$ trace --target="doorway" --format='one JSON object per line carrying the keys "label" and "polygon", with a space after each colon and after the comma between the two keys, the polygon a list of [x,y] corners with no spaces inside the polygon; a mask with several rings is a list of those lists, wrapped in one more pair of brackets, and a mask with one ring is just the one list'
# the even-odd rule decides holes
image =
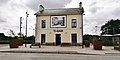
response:
{"label": "doorway", "polygon": [[45,34],[41,34],[41,45],[45,44],[46,36]]}
{"label": "doorway", "polygon": [[72,36],[71,37],[72,41],[72,45],[75,46],[77,46],[77,34],[71,34]]}
{"label": "doorway", "polygon": [[61,44],[61,34],[56,34],[55,38],[56,40],[56,46]]}

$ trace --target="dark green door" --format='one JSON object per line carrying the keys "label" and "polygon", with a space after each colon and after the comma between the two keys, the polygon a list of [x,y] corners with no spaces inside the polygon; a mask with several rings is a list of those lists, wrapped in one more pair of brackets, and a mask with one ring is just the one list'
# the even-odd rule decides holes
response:
{"label": "dark green door", "polygon": [[61,44],[61,34],[56,34],[56,46]]}
{"label": "dark green door", "polygon": [[45,42],[45,36],[46,38],[45,34],[41,34],[41,44],[42,46]]}
{"label": "dark green door", "polygon": [[72,45],[75,46],[77,45],[77,34],[72,34],[71,39],[72,37]]}

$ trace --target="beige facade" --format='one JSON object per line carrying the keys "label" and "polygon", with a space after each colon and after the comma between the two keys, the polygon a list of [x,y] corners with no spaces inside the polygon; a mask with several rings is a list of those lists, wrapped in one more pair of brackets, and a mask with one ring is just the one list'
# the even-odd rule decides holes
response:
{"label": "beige facade", "polygon": [[[44,13],[44,10],[46,13],[46,9],[44,9],[43,13],[39,13],[42,15],[36,14],[36,33],[35,42],[38,43],[45,44],[49,44],[53,43],[53,45],[60,45],[66,43],[73,45],[77,45],[80,44],[78,45],[82,44],[82,20],[80,20],[84,17],[82,17],[83,13],[79,12],[81,13],[73,13],[74,11],[70,14],[66,13],[62,14],[57,14],[56,11],[54,15],[54,12],[51,13],[53,14]],[[60,19],[64,17],[64,19],[65,21],[62,20],[62,23],[59,21],[53,23],[57,25],[52,25],[54,26],[50,25],[54,22],[53,21],[51,17],[58,17]],[[74,20],[76,21],[75,26],[77,27],[73,28],[72,25],[73,25],[72,22],[74,23],[73,19]],[[42,27],[43,19],[45,22],[45,28]],[[58,24],[65,24],[61,26],[61,25]],[[55,10],[57,9],[52,9],[53,11]],[[57,41],[58,38],[60,41]],[[42,41],[43,39],[44,41],[44,42]],[[79,9],[81,8],[76,8]],[[45,36],[40,36],[43,35]],[[76,41],[73,40],[75,39]],[[59,12],[59,9],[58,10]],[[56,27],[57,26],[59,27]]]}

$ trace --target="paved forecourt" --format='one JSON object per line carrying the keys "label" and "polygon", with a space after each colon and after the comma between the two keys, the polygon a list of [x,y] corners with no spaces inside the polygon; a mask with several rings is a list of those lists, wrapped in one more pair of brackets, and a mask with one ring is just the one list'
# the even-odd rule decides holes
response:
{"label": "paved forecourt", "polygon": [[24,45],[19,47],[20,48],[9,48],[9,45],[6,45],[0,44],[0,52],[7,52],[22,53],[52,53],[67,54],[85,54],[90,55],[88,54],[93,55],[108,54],[120,54],[120,51],[114,50],[113,47],[110,46],[110,47],[103,46],[103,50],[93,50],[93,47],[92,46],[88,48],[83,48],[80,46],[74,46],[68,47],[54,46],[41,46],[41,48],[37,47],[38,46],[30,48],[30,46],[28,43],[26,48]]}

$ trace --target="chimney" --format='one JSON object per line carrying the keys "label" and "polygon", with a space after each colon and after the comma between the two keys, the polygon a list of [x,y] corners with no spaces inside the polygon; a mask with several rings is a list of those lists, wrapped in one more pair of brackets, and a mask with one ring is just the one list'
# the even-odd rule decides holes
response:
{"label": "chimney", "polygon": [[79,7],[81,10],[82,6],[82,2],[79,3]]}
{"label": "chimney", "polygon": [[82,2],[80,2],[79,5],[80,10],[83,15],[84,12],[84,8],[82,6]]}
{"label": "chimney", "polygon": [[44,10],[44,8],[41,4],[39,7],[39,11],[42,13]]}

